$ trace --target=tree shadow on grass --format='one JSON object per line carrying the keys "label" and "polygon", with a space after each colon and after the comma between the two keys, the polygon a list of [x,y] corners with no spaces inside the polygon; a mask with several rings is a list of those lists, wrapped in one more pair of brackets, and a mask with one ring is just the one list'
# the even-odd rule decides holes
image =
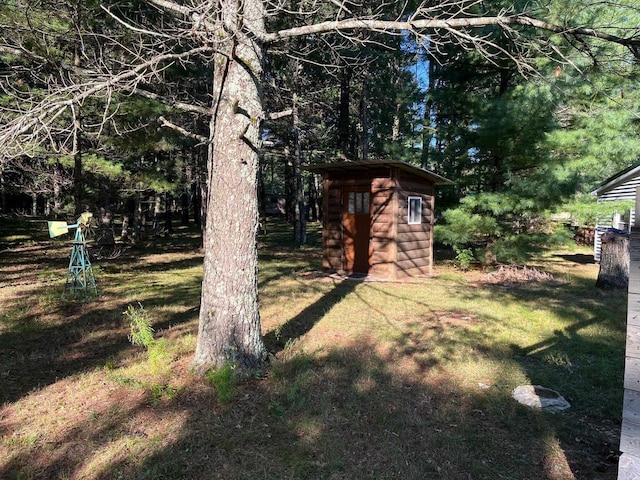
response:
{"label": "tree shadow on grass", "polygon": [[[306,334],[331,310],[362,283],[347,279],[336,285],[326,296],[298,314],[280,329],[267,335],[267,344],[280,353],[268,377],[239,386],[231,403],[220,403],[215,389],[189,377],[184,369],[178,375],[187,385],[173,387],[170,383],[155,383],[142,387],[122,373],[93,372],[97,386],[78,385],[79,379],[57,380],[105,363],[121,349],[128,348],[123,334],[110,350],[106,341],[87,335],[106,318],[120,322],[124,305],[86,317],[79,311],[67,327],[42,331],[34,345],[24,345],[24,355],[51,343],[52,352],[74,352],[67,362],[58,357],[30,359],[17,374],[28,378],[27,385],[18,384],[16,399],[39,385],[60,391],[56,400],[65,408],[53,413],[57,420],[50,420],[51,431],[31,435],[29,427],[13,424],[9,405],[0,418],[0,452],[9,452],[0,463],[0,478],[187,479],[234,478],[317,478],[492,479],[499,478],[556,480],[574,478],[614,480],[615,463],[606,447],[611,444],[602,430],[602,419],[585,420],[581,413],[558,416],[528,410],[512,402],[509,389],[498,384],[485,388],[456,382],[442,369],[447,358],[434,358],[432,340],[447,357],[472,343],[497,366],[517,362],[533,380],[559,380],[575,374],[578,386],[602,377],[584,376],[588,369],[569,373],[561,360],[576,340],[560,338],[505,355],[509,345],[481,348],[486,340],[477,334],[446,335],[446,319],[441,315],[408,321],[382,354],[375,342],[363,338],[345,346],[330,348],[325,356],[309,356],[295,347],[281,351],[288,341]],[[177,303],[196,291],[191,289],[172,292],[173,296],[164,302]],[[151,301],[164,291],[159,284],[142,296],[142,302]],[[545,348],[557,366],[531,354]],[[1,339],[6,345],[21,341],[18,331]],[[56,423],[70,414],[76,420],[56,430]],[[579,349],[590,350],[597,344],[584,343]],[[94,357],[82,357],[83,344]],[[80,390],[74,402],[68,388]],[[524,300],[531,301],[531,292],[520,292]],[[575,324],[575,333],[590,325]],[[544,308],[559,308],[563,302],[553,304]],[[67,345],[62,343],[68,334],[72,335]],[[564,313],[575,318],[576,310]],[[505,294],[498,288],[490,294]],[[44,365],[43,378],[37,370]],[[379,285],[367,285],[383,292]],[[544,370],[549,377],[539,377]]]}
{"label": "tree shadow on grass", "polygon": [[594,264],[596,263],[592,254],[559,254],[555,256],[567,261],[583,265]]}
{"label": "tree shadow on grass", "polygon": [[[601,291],[595,288],[593,280],[586,278],[573,278],[570,283],[559,285],[545,283],[510,287],[486,287],[491,299],[501,299],[505,304],[536,305],[530,310],[540,312],[540,317],[531,321],[544,324],[546,316],[560,320],[562,325],[530,345],[512,343],[507,346],[510,352],[508,356],[517,363],[531,383],[554,389],[567,398],[572,405],[570,410],[557,415],[556,435],[576,478],[609,478],[609,473],[616,470],[623,393],[626,293],[618,291]],[[595,459],[590,466],[584,463],[587,457]],[[586,469],[593,469],[592,473],[585,473]]]}
{"label": "tree shadow on grass", "polygon": [[[123,315],[129,304],[138,307],[138,302],[149,307],[169,305],[172,311],[152,319],[155,331],[160,334],[165,330],[176,325],[189,323],[196,318],[200,292],[200,279],[190,279],[171,289],[161,283],[143,282],[144,290],[135,294],[123,295],[112,290],[117,287],[117,274],[109,276],[102,284],[98,281],[99,297],[86,303],[66,302],[60,300],[64,282],[49,284],[33,278],[34,284],[15,292],[12,304],[0,316],[0,404],[14,402],[35,389],[41,388],[78,373],[85,372],[117,360],[120,356],[130,354],[133,350],[128,338],[129,322]],[[146,272],[133,271],[142,275]]]}
{"label": "tree shadow on grass", "polygon": [[[235,478],[309,478],[496,479],[615,479],[615,466],[599,449],[605,442],[599,429],[600,419],[583,419],[580,414],[557,416],[525,409],[511,401],[509,389],[496,385],[486,389],[455,382],[431,355],[423,330],[431,326],[410,323],[385,354],[365,338],[344,346],[330,348],[326,355],[314,357],[288,349],[280,354],[268,377],[240,385],[232,402],[221,404],[214,389],[194,379],[184,385],[158,383],[142,388],[132,379],[102,371],[91,373],[92,387],[77,377],[57,380],[102,364],[128,347],[122,331],[112,351],[103,338],[90,336],[103,330],[103,321],[122,322],[123,304],[108,309],[96,310],[96,317],[72,311],[66,327],[56,326],[38,333],[37,342],[29,345],[17,330],[0,339],[4,347],[23,341],[22,355],[34,354],[16,374],[27,378],[25,385],[17,384],[20,396],[41,385],[56,391],[50,410],[49,431],[42,430],[43,407],[36,397],[4,408],[0,416],[0,478],[185,479]],[[508,345],[479,350],[497,366],[518,361],[534,380],[545,370],[556,380],[566,368],[562,356],[577,341],[568,337],[535,349],[558,359],[556,366],[529,352],[513,352],[513,358],[505,357]],[[290,340],[309,332],[330,308],[338,304],[360,284],[350,280],[337,285],[326,297],[304,310],[280,330],[280,340],[273,337],[274,350],[280,349]],[[548,291],[540,300],[544,309],[561,309],[569,324],[581,313],[566,302],[572,297],[558,294],[555,302]],[[168,293],[162,285],[155,285],[138,298],[145,303]],[[454,352],[461,347],[451,336],[437,335],[444,352]],[[190,289],[170,292],[163,302],[178,303],[194,292]],[[508,301],[531,301],[542,293],[520,290]],[[94,355],[80,358],[40,357],[42,347],[44,352]],[[588,368],[570,374],[580,376],[579,385],[589,385]],[[22,424],[14,420],[23,406],[38,414],[23,416]],[[482,343],[482,338],[458,336],[457,341]],[[578,350],[592,349],[598,343],[585,340]],[[580,304],[606,308],[606,300]],[[490,294],[505,296],[505,289],[496,289]],[[445,329],[440,322],[432,324],[439,333]],[[182,380],[189,375],[184,370],[177,374]],[[39,323],[31,317],[27,325]]]}
{"label": "tree shadow on grass", "polygon": [[13,320],[11,325],[0,334],[0,375],[2,379],[2,387],[0,391],[0,404],[15,401],[34,389],[43,387],[73,374],[104,364],[107,359],[115,356],[129,346],[126,336],[122,334],[122,324],[120,311],[115,315],[113,311],[97,308],[86,310],[75,304],[63,304],[55,308],[56,312],[63,320],[57,323],[49,324],[39,321],[39,315],[27,314]]}
{"label": "tree shadow on grass", "polygon": [[[154,258],[150,264],[141,261],[140,257],[157,254],[156,249],[127,250],[122,256],[93,263],[98,283],[99,299],[83,304],[60,302],[69,252],[65,245],[41,244],[21,247],[3,253],[0,268],[0,288],[5,287],[3,299],[5,304],[0,311],[0,404],[14,402],[35,389],[47,386],[67,377],[99,367],[133,351],[128,340],[128,320],[122,316],[128,305],[163,309],[153,319],[153,327],[159,336],[178,325],[184,326],[180,332],[194,333],[200,299],[201,278],[187,271],[202,264],[202,256],[192,248],[193,239],[174,238],[175,246],[168,241],[162,246],[165,252],[193,253],[193,257],[180,256],[176,261],[163,261],[163,257]],[[168,286],[163,280],[163,271],[171,275],[176,272],[185,272],[184,282],[171,277]],[[122,282],[135,286],[131,290],[122,292]],[[287,266],[278,272],[276,278],[291,272]],[[121,274],[129,275],[126,280],[118,279]]]}
{"label": "tree shadow on grass", "polygon": [[[552,335],[536,343],[523,347],[512,344],[513,358],[525,372],[531,384],[544,386],[559,391],[571,404],[571,409],[557,415],[556,431],[558,438],[576,478],[606,478],[605,474],[615,469],[617,465],[623,392],[624,346],[623,341],[616,349],[615,342],[587,332],[599,323],[597,317],[576,322],[561,330],[555,330]],[[585,457],[593,459],[591,466],[585,466]],[[583,471],[590,467],[594,472],[588,475]]]}
{"label": "tree shadow on grass", "polygon": [[271,331],[264,336],[265,345],[268,351],[274,354],[281,352],[289,343],[303,336],[311,330],[324,316],[330,309],[338,304],[348,295],[353,292],[362,281],[358,279],[346,279],[336,283],[333,289],[314,303],[310,305],[283,325]]}
{"label": "tree shadow on grass", "polygon": [[[581,458],[572,460],[561,447],[556,428],[558,416],[526,409],[511,400],[508,391],[496,386],[486,389],[456,383],[443,371],[433,370],[417,376],[407,357],[381,353],[371,341],[361,338],[351,344],[331,349],[322,358],[291,351],[275,363],[268,377],[236,386],[236,394],[228,404],[219,402],[214,388],[194,380],[172,397],[154,402],[150,393],[105,382],[106,393],[95,392],[95,398],[77,399],[74,420],[61,431],[44,433],[34,439],[17,436],[13,451],[0,462],[0,477],[8,479],[31,478],[154,479],[216,479],[297,478],[316,479],[367,478],[456,480],[509,478],[556,480],[574,478],[614,480],[615,466],[603,471],[594,470],[589,448],[569,452]],[[75,404],[69,404],[60,416],[69,415]],[[580,471],[571,472],[571,463],[581,464]],[[584,437],[584,443],[595,441]]]}

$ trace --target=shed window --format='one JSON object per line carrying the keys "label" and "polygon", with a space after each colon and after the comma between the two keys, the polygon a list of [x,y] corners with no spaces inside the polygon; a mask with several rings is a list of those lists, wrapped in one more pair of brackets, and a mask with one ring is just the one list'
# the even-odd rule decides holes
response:
{"label": "shed window", "polygon": [[422,198],[410,196],[408,199],[408,224],[422,224]]}
{"label": "shed window", "polygon": [[348,213],[353,214],[369,214],[370,208],[370,196],[369,192],[349,192],[348,201]]}

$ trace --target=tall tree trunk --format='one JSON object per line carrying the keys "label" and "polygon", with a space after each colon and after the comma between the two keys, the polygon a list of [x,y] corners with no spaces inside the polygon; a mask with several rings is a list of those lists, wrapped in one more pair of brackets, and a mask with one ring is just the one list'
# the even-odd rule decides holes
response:
{"label": "tall tree trunk", "polygon": [[256,239],[258,229],[257,182],[259,159],[260,124],[263,117],[262,93],[259,88],[263,73],[263,48],[241,31],[240,16],[249,30],[256,32],[264,31],[264,14],[262,0],[230,0],[221,2],[220,12],[227,26],[235,26],[234,31],[225,38],[227,49],[214,57],[214,102],[210,128],[208,191],[204,264],[198,338],[193,364],[194,370],[200,372],[229,363],[234,365],[241,371],[264,368],[267,356],[262,338],[258,303],[258,262]]}
{"label": "tall tree trunk", "polygon": [[261,221],[261,231],[265,233],[266,225],[266,209],[268,200],[266,190],[264,179],[265,171],[265,159],[263,155],[260,156],[258,179],[258,206],[259,214]]}
{"label": "tall tree trunk", "polygon": [[208,151],[199,146],[196,157],[197,161],[196,166],[196,182],[194,190],[194,223],[200,228],[202,236],[202,246],[204,246],[205,239],[206,213],[208,202],[209,186],[207,183],[209,166]]}
{"label": "tall tree trunk", "polygon": [[60,162],[57,160],[54,166],[53,185],[53,213],[56,219],[58,218],[62,209],[62,177],[64,174]]}
{"label": "tall tree trunk", "polygon": [[189,226],[189,206],[193,203],[190,199],[191,187],[193,180],[192,168],[188,160],[189,156],[184,145],[182,154],[184,163],[184,167],[181,171],[183,189],[180,196],[181,214],[181,226]]}
{"label": "tall tree trunk", "polygon": [[129,237],[129,227],[131,215],[128,212],[123,215],[122,227],[121,232],[121,240],[123,241],[127,241]]}
{"label": "tall tree trunk", "polygon": [[346,67],[341,73],[340,78],[340,98],[338,122],[338,132],[337,147],[340,152],[348,158],[350,155],[350,82],[352,73],[350,68]]}
{"label": "tall tree trunk", "polygon": [[188,182],[185,186],[185,190],[181,193],[180,197],[181,213],[181,226],[189,226],[189,195],[186,190],[188,185]]}
{"label": "tall tree trunk", "polygon": [[[431,164],[430,154],[431,150],[438,151],[438,140],[435,136],[436,128],[434,105],[432,97],[428,96],[425,105],[423,130],[422,131],[422,141],[421,164],[422,168],[436,168],[436,166]],[[437,86],[436,77],[436,69],[437,61],[430,55],[428,55],[428,83],[427,92],[433,92]]]}
{"label": "tall tree trunk", "polygon": [[[85,209],[83,205],[83,193],[84,187],[83,183],[82,162],[82,104],[76,104],[73,109],[73,145],[74,167],[74,185],[73,189],[74,195],[74,208],[76,216],[83,213]],[[75,42],[73,58],[74,72],[75,77],[80,78],[80,69],[82,61],[80,52],[82,47],[80,37]],[[73,19],[78,32],[81,32],[82,16],[82,0],[77,0],[72,12]]]}
{"label": "tall tree trunk", "polygon": [[309,220],[313,222],[317,221],[320,217],[320,213],[318,193],[319,189],[318,184],[318,175],[313,174],[309,176],[309,185],[308,189],[309,193]]}
{"label": "tall tree trunk", "polygon": [[173,197],[170,192],[165,192],[165,204],[164,219],[164,223],[165,231],[167,235],[173,235],[173,230],[172,223]]}
{"label": "tall tree trunk", "polygon": [[295,225],[296,197],[296,181],[295,160],[291,154],[291,149],[289,145],[286,145],[284,149],[283,161],[284,163],[284,179],[285,201],[285,218],[288,224]]}
{"label": "tall tree trunk", "polygon": [[135,195],[135,205],[133,219],[133,234],[134,242],[139,242],[143,239],[144,233],[144,219],[144,215],[142,203],[142,186],[139,184],[136,190]]}
{"label": "tall tree trunk", "polygon": [[162,199],[161,195],[157,192],[155,195],[154,201],[153,224],[152,226],[153,236],[158,236],[160,229],[161,216],[162,210],[161,212]]}
{"label": "tall tree trunk", "polygon": [[0,213],[8,213],[8,210],[6,198],[6,188],[5,184],[4,173],[2,169],[0,169]]}
{"label": "tall tree trunk", "polygon": [[298,245],[305,245],[307,240],[306,223],[306,217],[304,191],[304,186],[301,169],[302,154],[301,150],[299,133],[300,133],[298,106],[298,99],[297,94],[294,90],[293,96],[292,109],[292,124],[294,151],[293,160],[293,166],[295,182],[295,209],[294,232],[294,242]]}
{"label": "tall tree trunk", "polygon": [[81,113],[81,106],[78,105],[74,117],[73,146],[74,156],[74,185],[73,189],[74,195],[74,206],[75,214],[78,215],[84,211],[83,202],[83,185],[82,162],[81,131],[81,121],[80,117]]}
{"label": "tall tree trunk", "polygon": [[434,130],[431,119],[432,107],[432,101],[429,97],[425,104],[425,109],[423,119],[423,126],[421,135],[422,137],[421,162],[421,167],[426,169],[433,168],[429,163],[429,155],[430,147],[433,137]]}
{"label": "tall tree trunk", "polygon": [[392,142],[397,142],[400,138],[400,112],[402,105],[401,103],[397,103],[395,107],[392,123],[392,133],[391,138]]}
{"label": "tall tree trunk", "polygon": [[199,227],[201,226],[201,219],[203,208],[203,202],[202,195],[200,187],[200,182],[194,181],[191,185],[191,194],[193,206],[193,217],[195,225]]}
{"label": "tall tree trunk", "polygon": [[369,124],[368,101],[367,81],[365,77],[362,86],[362,92],[360,102],[360,119],[362,131],[361,136],[361,160],[367,160],[369,153]]}

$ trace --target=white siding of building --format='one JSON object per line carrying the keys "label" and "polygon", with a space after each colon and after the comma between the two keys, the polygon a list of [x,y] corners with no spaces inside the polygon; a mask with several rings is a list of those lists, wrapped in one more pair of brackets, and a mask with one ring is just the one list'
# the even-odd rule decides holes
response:
{"label": "white siding of building", "polygon": [[[591,193],[597,196],[598,202],[613,201],[635,201],[636,195],[636,189],[640,184],[640,163],[626,170],[607,180],[596,190]],[[621,214],[617,214],[608,218],[597,219],[596,226],[596,231],[594,237],[594,260],[600,261],[601,243],[601,235],[609,228],[614,228],[626,231],[630,231],[631,227],[635,222],[635,212],[632,210]]]}

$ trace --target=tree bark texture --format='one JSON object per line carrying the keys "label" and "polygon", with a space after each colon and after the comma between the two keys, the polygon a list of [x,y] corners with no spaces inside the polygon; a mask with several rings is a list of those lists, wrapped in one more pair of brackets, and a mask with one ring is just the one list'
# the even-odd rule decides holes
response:
{"label": "tree bark texture", "polygon": [[6,197],[6,190],[4,176],[2,169],[0,169],[0,213],[4,213],[8,211]]}
{"label": "tree bark texture", "polygon": [[315,174],[308,176],[309,182],[308,181],[309,201],[309,220],[314,222],[320,220],[320,206],[319,195],[318,193],[320,189],[318,183],[318,176]]}
{"label": "tree bark texture", "polygon": [[307,241],[306,214],[305,203],[304,186],[301,167],[302,161],[302,154],[300,142],[300,124],[298,108],[298,98],[297,93],[295,90],[293,94],[292,124],[294,155],[293,163],[295,179],[295,211],[294,234],[294,241],[296,245],[305,245]]}
{"label": "tree bark texture", "polygon": [[262,2],[258,0],[221,2],[221,14],[229,33],[225,33],[227,46],[225,54],[217,54],[214,59],[214,113],[210,126],[209,166],[204,265],[198,339],[193,365],[195,372],[201,372],[230,363],[242,371],[264,368],[267,356],[262,338],[258,300],[258,264],[256,238],[258,229],[257,178],[259,167],[258,149],[260,138],[260,123],[263,117],[262,95],[259,85],[262,79],[263,48],[241,30],[242,16],[246,28],[252,31],[264,31]]}
{"label": "tree bark texture", "polygon": [[60,162],[56,160],[54,167],[54,175],[52,180],[53,186],[53,213],[55,218],[59,218],[62,207],[62,177],[64,174]]}
{"label": "tree bark texture", "polygon": [[[82,160],[81,129],[81,121],[78,113],[74,119],[74,136],[73,140],[74,162],[74,206],[75,214],[78,215],[84,211],[83,202],[83,192],[84,188],[83,183]],[[77,108],[80,112],[80,107]]]}
{"label": "tree bark texture", "polygon": [[164,217],[164,221],[166,234],[171,235],[173,234],[173,226],[172,228],[173,222],[172,216],[173,198],[170,192],[165,192],[164,195],[165,206]]}
{"label": "tree bark texture", "polygon": [[350,98],[350,90],[351,70],[347,67],[341,71],[340,78],[340,96],[338,124],[337,128],[338,130],[337,146],[339,151],[348,158],[350,154]]}
{"label": "tree bark texture", "polygon": [[296,177],[294,165],[294,159],[291,154],[291,149],[288,144],[284,149],[283,161],[284,163],[284,179],[285,201],[285,218],[288,224],[295,225],[296,196]]}
{"label": "tree bark texture", "polygon": [[598,276],[596,286],[600,288],[627,288],[629,279],[629,264],[630,260],[629,249],[629,235],[605,233],[602,237],[600,267]]}
{"label": "tree bark texture", "polygon": [[360,118],[362,135],[360,140],[361,146],[361,160],[367,160],[369,153],[369,109],[368,102],[369,102],[366,76],[362,84],[362,90],[359,108],[360,112]]}

